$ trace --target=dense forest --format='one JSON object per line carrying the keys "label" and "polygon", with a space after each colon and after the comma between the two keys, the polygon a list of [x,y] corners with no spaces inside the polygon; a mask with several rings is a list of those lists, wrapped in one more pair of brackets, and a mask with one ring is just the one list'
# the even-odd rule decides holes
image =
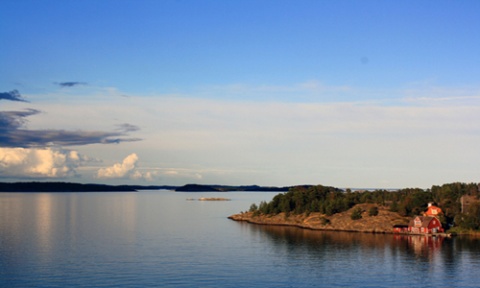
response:
{"label": "dense forest", "polygon": [[[250,211],[259,214],[277,214],[282,212],[298,214],[316,212],[324,213],[328,216],[348,210],[357,204],[366,203],[371,203],[386,207],[392,212],[396,212],[403,216],[412,216],[421,215],[426,209],[429,202],[433,202],[445,212],[440,217],[441,222],[447,229],[455,226],[461,229],[474,230],[480,230],[480,184],[472,183],[451,183],[438,186],[434,186],[430,189],[409,188],[392,191],[387,190],[359,191],[343,190],[338,188],[326,186],[294,186],[288,192],[276,195],[270,202],[263,201],[258,205],[253,203],[250,207]],[[472,202],[462,212],[461,196],[468,195]]]}

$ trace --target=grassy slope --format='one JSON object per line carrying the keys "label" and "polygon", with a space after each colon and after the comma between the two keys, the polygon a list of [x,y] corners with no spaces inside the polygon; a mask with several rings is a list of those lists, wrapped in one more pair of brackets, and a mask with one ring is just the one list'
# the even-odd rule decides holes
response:
{"label": "grassy slope", "polygon": [[[320,213],[300,214],[301,215],[290,214],[287,218],[284,212],[276,215],[261,215],[255,216],[251,211],[230,216],[229,218],[236,221],[246,221],[250,223],[269,225],[283,225],[294,226],[311,229],[325,230],[346,231],[385,233],[392,233],[393,225],[398,224],[407,224],[410,218],[400,216],[398,213],[390,212],[387,207],[379,207],[379,214],[376,216],[369,216],[368,211],[370,207],[375,206],[374,204],[358,204],[347,211],[329,216]],[[359,207],[363,210],[362,219],[354,220],[351,219],[352,210]]]}

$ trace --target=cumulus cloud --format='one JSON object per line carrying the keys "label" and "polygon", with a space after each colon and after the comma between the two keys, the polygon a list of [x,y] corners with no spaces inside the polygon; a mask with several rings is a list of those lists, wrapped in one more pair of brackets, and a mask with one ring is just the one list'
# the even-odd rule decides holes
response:
{"label": "cumulus cloud", "polygon": [[138,160],[138,156],[134,153],[132,153],[125,158],[122,163],[117,163],[110,167],[100,169],[97,173],[97,178],[123,178],[127,176],[131,176],[135,174],[136,164]]}
{"label": "cumulus cloud", "polygon": [[0,175],[8,177],[13,177],[18,176],[36,178],[58,178],[72,176],[77,174],[76,168],[84,162],[87,161],[87,157],[80,155],[77,151],[48,148],[38,149],[22,148],[0,148]]}
{"label": "cumulus cloud", "polygon": [[[58,147],[94,144],[105,144],[138,141],[141,139],[127,137],[127,133],[139,130],[137,126],[128,123],[122,124],[112,131],[88,131],[78,130],[72,131],[60,129],[27,129],[26,127],[28,117],[42,113],[36,109],[26,109],[22,111],[0,111],[0,177],[57,178],[77,175],[77,169],[86,161],[86,157],[82,157],[75,151],[62,149]],[[9,92],[0,93],[0,100],[5,100],[26,102],[17,90]],[[65,86],[74,86],[80,83],[70,83],[59,83]],[[140,176],[147,178],[151,177],[150,173]],[[132,177],[141,177],[136,173],[131,173]]]}
{"label": "cumulus cloud", "polygon": [[61,87],[71,87],[81,85],[87,85],[87,83],[83,82],[72,81],[68,82],[57,82],[53,83]]}
{"label": "cumulus cloud", "polygon": [[125,158],[121,163],[117,163],[110,167],[102,168],[97,171],[96,177],[100,179],[125,179],[144,180],[151,181],[157,176],[158,172],[156,171],[151,171],[141,172],[137,167],[137,163],[139,159],[136,153],[132,153]]}
{"label": "cumulus cloud", "polygon": [[24,102],[29,102],[24,99],[23,98],[17,90],[13,90],[9,92],[0,92],[0,100],[4,99],[5,100],[15,101]]}

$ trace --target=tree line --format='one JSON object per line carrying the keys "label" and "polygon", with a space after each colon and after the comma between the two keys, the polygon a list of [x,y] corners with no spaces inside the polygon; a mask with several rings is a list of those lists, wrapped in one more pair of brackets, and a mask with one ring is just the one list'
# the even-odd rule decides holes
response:
{"label": "tree line", "polygon": [[[296,214],[319,212],[328,216],[348,210],[357,204],[371,203],[386,207],[392,212],[396,212],[403,216],[412,216],[421,215],[426,209],[429,202],[433,202],[443,210],[444,214],[439,217],[447,229],[453,226],[462,228],[476,230],[480,229],[480,184],[474,183],[463,183],[457,182],[431,187],[430,189],[408,188],[392,191],[381,189],[370,191],[353,191],[349,189],[345,190],[333,187],[320,185],[312,186],[297,186],[290,188],[288,192],[276,195],[270,202],[263,201],[250,206],[250,211],[259,214],[276,214],[284,212],[288,215],[291,213]],[[462,211],[460,198],[466,194],[475,200],[466,211]]]}

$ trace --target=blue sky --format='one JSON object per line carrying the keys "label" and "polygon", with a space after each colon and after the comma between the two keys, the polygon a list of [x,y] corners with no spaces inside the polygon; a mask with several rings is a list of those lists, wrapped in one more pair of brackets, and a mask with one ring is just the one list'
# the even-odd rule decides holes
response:
{"label": "blue sky", "polygon": [[204,183],[277,185],[322,184],[343,187],[423,187],[455,181],[478,182],[480,155],[476,147],[480,137],[480,38],[476,28],[480,26],[480,1],[95,1],[18,1],[0,2],[2,48],[0,54],[0,120],[4,137],[0,136],[0,178],[6,181],[29,180],[64,180],[82,182],[164,184]]}

